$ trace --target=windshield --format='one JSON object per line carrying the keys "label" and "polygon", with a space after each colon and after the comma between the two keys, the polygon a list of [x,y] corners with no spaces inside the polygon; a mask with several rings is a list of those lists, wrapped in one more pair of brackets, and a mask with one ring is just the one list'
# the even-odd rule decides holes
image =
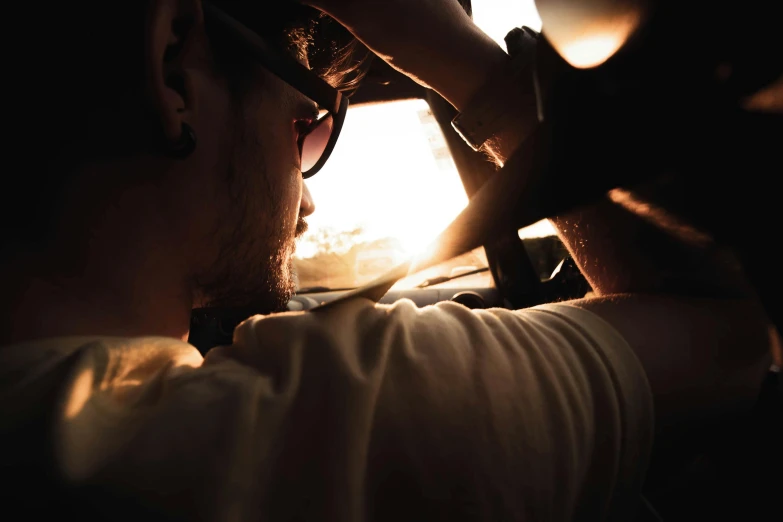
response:
{"label": "windshield", "polygon": [[[350,108],[340,137],[329,161],[319,174],[306,182],[315,202],[316,211],[308,220],[310,229],[298,242],[294,263],[299,292],[355,288],[369,282],[401,263],[420,254],[467,204],[468,199],[440,129],[425,100],[408,100]],[[483,247],[398,282],[394,289],[408,289],[422,286],[457,287],[488,287],[493,285],[485,253]],[[537,29],[541,26],[532,0],[473,0],[474,21],[503,46],[503,37],[513,26],[526,25]],[[531,236],[550,235],[554,232],[546,222],[532,228]]]}
{"label": "windshield", "polygon": [[[308,220],[311,229],[299,240],[295,259],[299,290],[352,288],[366,283],[421,252],[467,204],[468,200],[440,129],[424,100],[407,100],[350,109],[339,141],[328,163],[321,172],[307,183],[316,205],[316,211]],[[442,268],[449,276],[458,267],[482,268],[487,266],[486,257],[481,249],[455,260]],[[414,287],[427,277],[422,277],[420,281],[410,281],[407,287]]]}
{"label": "windshield", "polygon": [[541,30],[542,23],[535,5],[534,0],[472,0],[473,19],[476,25],[496,41],[505,49],[504,39],[507,33],[515,27],[527,26],[537,31]]}

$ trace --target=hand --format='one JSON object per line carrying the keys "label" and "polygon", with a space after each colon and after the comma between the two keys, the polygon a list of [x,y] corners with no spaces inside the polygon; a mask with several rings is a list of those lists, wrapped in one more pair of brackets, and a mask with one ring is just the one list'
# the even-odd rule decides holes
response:
{"label": "hand", "polygon": [[375,53],[395,68],[421,84],[437,91],[458,109],[462,109],[481,86],[489,71],[506,58],[506,53],[488,36],[475,25],[457,0],[300,0],[305,3],[329,14],[348,29]]}

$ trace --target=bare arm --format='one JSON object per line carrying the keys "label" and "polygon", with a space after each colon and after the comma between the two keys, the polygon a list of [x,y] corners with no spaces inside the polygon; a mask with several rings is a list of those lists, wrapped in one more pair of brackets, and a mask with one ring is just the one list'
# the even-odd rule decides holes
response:
{"label": "bare arm", "polygon": [[597,295],[633,293],[658,294],[688,297],[742,298],[751,296],[752,291],[747,285],[739,264],[729,251],[720,248],[708,237],[695,231],[685,230],[679,236],[666,230],[651,217],[646,218],[606,197],[598,202],[550,219]]}

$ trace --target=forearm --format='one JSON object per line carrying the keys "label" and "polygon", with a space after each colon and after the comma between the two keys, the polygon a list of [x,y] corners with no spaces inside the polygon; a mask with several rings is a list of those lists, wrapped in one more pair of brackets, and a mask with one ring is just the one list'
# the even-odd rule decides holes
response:
{"label": "forearm", "polygon": [[463,109],[483,83],[490,71],[507,59],[507,54],[495,41],[474,24],[460,3],[455,0],[296,0],[320,9],[336,19],[377,55],[390,65],[418,82],[436,91],[459,110]]}
{"label": "forearm", "polygon": [[598,295],[630,293],[664,294],[697,297],[745,296],[750,293],[740,268],[729,252],[720,249],[706,238],[701,238],[702,242],[688,242],[676,237],[659,226],[614,202],[608,196],[594,204],[551,219],[551,221],[582,271]]}
{"label": "forearm", "polygon": [[[471,71],[466,69],[461,76],[474,77],[469,96],[464,96],[460,102],[458,96],[451,96],[448,91],[441,94],[449,100],[461,114],[460,133],[467,131],[466,138],[469,142],[479,142],[486,139],[480,149],[492,158],[497,165],[502,167],[515,150],[531,135],[539,124],[533,63],[543,57],[533,55],[537,53],[535,41],[527,32],[520,32],[517,38],[512,38],[509,45],[518,47],[513,59],[496,45],[482,50],[485,56],[483,63],[493,65]],[[464,62],[465,66],[470,67],[470,62]],[[524,43],[516,43],[520,38]],[[481,128],[482,122],[487,127]]]}

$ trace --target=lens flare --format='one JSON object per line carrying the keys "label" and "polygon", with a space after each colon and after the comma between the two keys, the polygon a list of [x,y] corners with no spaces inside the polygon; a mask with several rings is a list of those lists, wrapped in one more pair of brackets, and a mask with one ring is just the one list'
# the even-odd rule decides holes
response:
{"label": "lens flare", "polygon": [[641,24],[645,13],[645,3],[641,0],[535,0],[543,26],[543,33],[562,57],[575,68],[593,68],[603,63],[620,50]]}

